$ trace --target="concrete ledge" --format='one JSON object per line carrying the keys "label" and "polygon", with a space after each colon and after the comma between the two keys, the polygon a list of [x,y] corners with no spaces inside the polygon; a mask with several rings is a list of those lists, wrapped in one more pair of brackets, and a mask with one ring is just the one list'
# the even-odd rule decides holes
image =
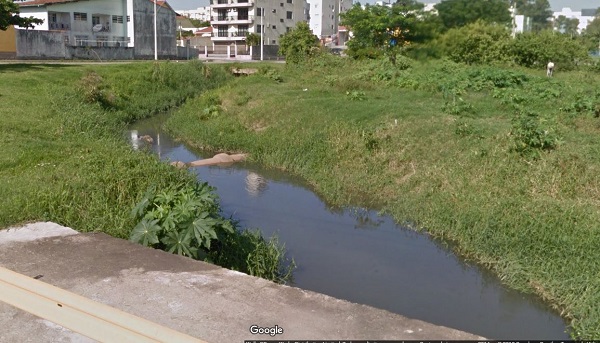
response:
{"label": "concrete ledge", "polygon": [[[42,281],[209,342],[241,342],[245,340],[273,339],[382,340],[386,339],[409,340],[474,340],[482,337],[404,317],[382,310],[337,299],[322,294],[281,285],[209,264],[148,248],[102,234],[79,234],[42,238],[35,240],[10,239],[10,235],[20,231],[12,229],[1,236],[0,265],[30,277],[40,276]],[[85,338],[6,304],[0,304],[0,342],[22,341],[23,336],[34,342],[86,342]],[[278,326],[283,329],[283,333],[274,337],[250,334],[252,324],[267,328]]]}
{"label": "concrete ledge", "polygon": [[26,242],[44,238],[60,236],[67,236],[79,233],[71,228],[66,227],[50,222],[39,222],[28,224],[22,227],[12,227],[4,230],[0,230],[0,245],[16,242]]}

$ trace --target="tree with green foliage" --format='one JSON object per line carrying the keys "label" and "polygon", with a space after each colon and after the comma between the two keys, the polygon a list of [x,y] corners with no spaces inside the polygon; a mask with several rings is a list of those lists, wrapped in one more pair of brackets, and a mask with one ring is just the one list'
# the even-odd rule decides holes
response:
{"label": "tree with green foliage", "polygon": [[553,25],[556,30],[567,35],[574,36],[578,34],[578,30],[577,30],[579,23],[579,19],[575,18],[568,18],[564,15],[560,15],[554,20]]}
{"label": "tree with green foliage", "polygon": [[474,22],[480,20],[490,23],[495,23],[509,25],[511,22],[511,17],[509,9],[509,3],[505,0],[444,0],[435,6],[442,23],[445,29],[449,29],[457,27],[461,27]]}
{"label": "tree with green foliage", "polygon": [[549,19],[554,15],[549,4],[548,0],[512,0],[516,2],[515,3],[517,13],[525,16],[531,18],[531,30],[537,32],[542,30],[551,28],[552,23]]}
{"label": "tree with green foliage", "polygon": [[287,63],[297,64],[302,62],[314,55],[319,45],[319,40],[312,32],[306,22],[298,22],[295,28],[286,33],[281,37],[279,47],[279,54],[285,56]]}
{"label": "tree with green foliage", "polygon": [[366,57],[372,59],[386,54],[393,63],[397,54],[412,42],[426,40],[435,30],[425,24],[423,18],[423,5],[414,0],[398,1],[391,7],[375,5],[367,5],[363,8],[360,4],[356,4],[342,16],[342,24],[350,28],[354,36],[348,43],[349,55],[356,58]]}
{"label": "tree with green foliage", "polygon": [[9,26],[14,25],[27,28],[32,27],[36,24],[40,24],[43,23],[43,20],[30,17],[26,18],[19,16],[19,6],[11,0],[0,0],[0,30],[7,30]]}
{"label": "tree with green foliage", "polygon": [[517,35],[511,45],[510,52],[515,62],[519,65],[532,68],[545,68],[549,61],[555,62],[557,69],[563,70],[571,70],[589,59],[587,47],[578,40],[565,35],[557,34],[551,30],[546,30],[539,32],[528,32]]}
{"label": "tree with green foliage", "polygon": [[260,34],[252,33],[247,33],[245,41],[247,46],[256,46],[260,45],[260,41],[261,37]]}
{"label": "tree with green foliage", "polygon": [[471,64],[492,64],[508,62],[511,58],[507,51],[511,41],[510,31],[506,26],[478,20],[474,23],[469,24],[465,26],[451,29],[442,36],[439,41],[444,54],[455,62]]}
{"label": "tree with green foliage", "polygon": [[589,51],[600,51],[600,17],[597,16],[592,22],[590,22],[583,32],[582,36]]}
{"label": "tree with green foliage", "polygon": [[197,28],[207,27],[211,26],[210,21],[205,21],[198,19],[189,18],[190,22]]}

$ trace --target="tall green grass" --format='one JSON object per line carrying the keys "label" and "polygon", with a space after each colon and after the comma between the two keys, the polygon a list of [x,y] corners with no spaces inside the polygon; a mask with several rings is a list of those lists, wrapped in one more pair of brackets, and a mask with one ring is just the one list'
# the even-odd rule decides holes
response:
{"label": "tall green grass", "polygon": [[218,68],[208,68],[199,63],[134,63],[122,65],[85,66],[67,65],[0,65],[0,147],[0,227],[31,221],[50,220],[84,231],[99,231],[126,238],[135,224],[129,216],[131,209],[151,184],[162,190],[174,183],[190,181],[192,177],[186,173],[159,162],[156,157],[133,151],[125,141],[124,133],[127,125],[135,120],[178,106],[186,100],[220,84],[226,79],[226,74]]}
{"label": "tall green grass", "polygon": [[[600,339],[600,172],[600,121],[597,115],[600,94],[596,90],[600,75],[587,71],[559,73],[549,80],[543,73],[522,69],[471,67],[444,61],[428,64],[405,61],[397,68],[384,61],[361,62],[325,57],[298,68],[273,65],[263,68],[263,72],[234,82],[187,103],[170,118],[167,127],[194,145],[218,150],[247,152],[253,160],[289,171],[305,179],[332,204],[378,206],[401,222],[413,222],[413,228],[453,241],[459,253],[490,268],[510,287],[539,295],[570,321],[575,338]],[[212,117],[202,116],[202,112],[217,97],[221,110]],[[278,81],[268,75],[279,74]]]}
{"label": "tall green grass", "polygon": [[[0,219],[0,228],[30,221],[53,221],[84,232],[103,232],[119,238],[129,238],[139,221],[154,219],[152,207],[139,209],[137,218],[130,215],[136,204],[142,200],[148,189],[153,189],[158,195],[180,200],[175,194],[188,200],[175,206],[169,200],[158,204],[163,212],[173,211],[168,225],[160,221],[166,232],[154,246],[197,258],[207,258],[224,267],[231,268],[282,283],[290,281],[294,263],[286,263],[284,249],[273,239],[266,241],[259,232],[233,230],[234,223],[221,217],[220,208],[215,195],[202,194],[210,199],[210,205],[196,211],[190,193],[198,183],[192,174],[161,162],[156,156],[140,151],[134,151],[125,139],[126,127],[136,120],[172,109],[208,90],[223,84],[229,79],[227,71],[220,67],[210,68],[198,62],[180,63],[160,62],[102,66],[0,65],[0,144]],[[212,214],[204,224],[215,223],[230,230],[227,234],[219,232],[220,239],[211,247],[209,238],[205,237],[204,245],[194,242],[183,245],[171,239],[184,237],[191,223],[197,223],[205,210]],[[206,231],[216,236],[213,227]],[[198,234],[207,232],[196,228]]]}

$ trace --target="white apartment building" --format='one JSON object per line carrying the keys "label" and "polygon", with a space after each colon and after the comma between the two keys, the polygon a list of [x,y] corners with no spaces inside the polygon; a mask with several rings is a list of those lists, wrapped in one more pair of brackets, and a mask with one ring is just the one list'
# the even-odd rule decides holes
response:
{"label": "white apartment building", "polygon": [[337,34],[340,21],[340,14],[345,12],[353,6],[353,0],[307,0],[309,26],[314,34],[321,39],[330,37]]}
{"label": "white apartment building", "polygon": [[212,39],[213,45],[238,45],[243,44],[247,33],[263,33],[264,45],[278,45],[280,37],[285,33],[295,27],[297,22],[305,20],[305,0],[211,0],[211,25],[213,29],[213,35]]}
{"label": "white apartment building", "polygon": [[562,8],[562,10],[558,12],[553,12],[553,19],[557,19],[561,15],[569,19],[579,19],[579,24],[577,29],[580,34],[588,25],[590,23],[594,20],[597,9],[584,9],[581,11],[574,11],[569,8]]}
{"label": "white apartment building", "polygon": [[175,10],[178,14],[187,17],[191,19],[195,19],[203,21],[210,21],[211,19],[211,9],[210,5],[205,7],[200,7],[194,10]]}

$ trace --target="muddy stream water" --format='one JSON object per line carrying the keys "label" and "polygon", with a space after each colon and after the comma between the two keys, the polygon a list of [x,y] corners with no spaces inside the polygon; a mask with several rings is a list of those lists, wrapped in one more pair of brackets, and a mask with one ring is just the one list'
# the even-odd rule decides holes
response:
{"label": "muddy stream water", "polygon": [[[198,177],[216,188],[225,215],[239,220],[242,227],[259,228],[265,237],[276,234],[298,266],[294,273],[294,286],[354,302],[368,305],[402,315],[500,340],[556,340],[569,338],[565,321],[536,297],[508,289],[492,274],[479,266],[463,261],[441,242],[432,239],[427,235],[401,227],[388,217],[380,217],[375,211],[359,208],[333,210],[302,181],[278,170],[266,169],[253,163],[243,162],[227,166],[196,167],[191,169]],[[175,141],[161,128],[166,116],[159,116],[136,123],[131,129],[139,136],[148,135],[154,138],[150,148],[163,160],[188,162],[213,156]],[[131,139],[135,147],[141,146],[143,142]]]}

